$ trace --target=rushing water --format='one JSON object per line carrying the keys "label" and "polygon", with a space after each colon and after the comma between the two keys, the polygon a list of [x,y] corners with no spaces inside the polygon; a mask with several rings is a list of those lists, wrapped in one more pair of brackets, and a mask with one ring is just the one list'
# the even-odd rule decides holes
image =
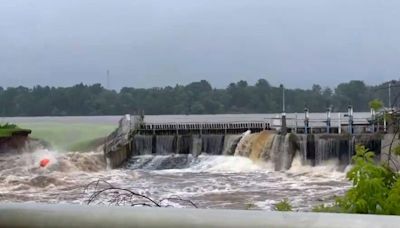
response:
{"label": "rushing water", "polygon": [[[244,209],[249,208],[271,210],[274,203],[284,198],[288,198],[296,210],[309,210],[313,205],[332,201],[334,196],[342,194],[349,185],[346,180],[343,172],[337,171],[337,167],[334,161],[328,161],[322,165],[314,167],[301,165],[301,158],[295,158],[291,169],[284,171],[274,171],[272,164],[261,162],[255,162],[249,158],[238,156],[219,156],[201,155],[195,158],[190,155],[144,155],[133,157],[131,162],[124,168],[106,171],[101,152],[81,153],[74,152],[66,153],[44,150],[19,154],[12,154],[8,153],[0,155],[0,201],[25,202],[72,203],[83,204],[88,198],[90,193],[84,193],[85,186],[91,182],[101,179],[119,187],[128,188],[156,199],[178,196],[185,199],[189,199],[202,208],[221,208]],[[41,158],[50,158],[50,166],[40,169],[39,164]],[[179,169],[168,169],[171,163]],[[157,171],[157,166],[165,168]],[[175,204],[179,207],[185,205]]]}
{"label": "rushing water", "polygon": [[[336,154],[340,147],[329,141],[320,140],[323,144],[315,144],[315,153],[322,155],[316,158],[316,166],[308,165],[307,160],[305,136],[300,136],[300,146],[297,150],[294,159],[287,152],[287,138],[264,133],[254,134],[247,133],[242,136],[228,135],[223,139],[218,136],[206,136],[202,138],[191,138],[183,137],[174,140],[169,136],[162,136],[155,139],[155,143],[160,146],[154,152],[152,139],[146,136],[136,136],[134,143],[138,153],[121,169],[107,170],[102,151],[88,153],[68,152],[59,152],[51,150],[41,149],[19,153],[13,152],[0,153],[0,202],[36,202],[85,204],[92,192],[84,192],[86,185],[94,181],[103,180],[117,187],[130,189],[158,200],[174,196],[193,201],[200,208],[210,208],[255,209],[272,210],[273,205],[286,197],[296,210],[307,211],[314,205],[333,201],[335,195],[342,195],[350,185],[337,158],[330,159],[330,154]],[[61,118],[41,117],[39,118],[9,118],[4,120],[20,123],[39,122],[41,121],[67,124],[80,122],[101,123],[116,123],[119,117],[69,117]],[[148,116],[150,120],[166,119],[174,121],[197,119],[190,116]],[[226,115],[212,118],[234,119],[241,118],[263,118],[263,115]],[[43,158],[51,159],[49,164],[45,169],[38,166]],[[188,206],[179,202],[172,205],[178,207]],[[281,156],[275,151],[281,151]]]}

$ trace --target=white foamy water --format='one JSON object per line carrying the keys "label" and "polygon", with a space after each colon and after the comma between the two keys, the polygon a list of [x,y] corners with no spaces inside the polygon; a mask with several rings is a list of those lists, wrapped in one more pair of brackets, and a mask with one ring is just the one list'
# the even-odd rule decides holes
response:
{"label": "white foamy water", "polygon": [[[257,164],[253,162],[249,159],[245,157],[235,156],[216,156],[202,155],[197,158],[196,162],[193,162],[190,167],[182,171],[193,172],[199,172],[222,173],[246,173],[258,171],[268,172],[268,167],[267,163],[261,164]],[[181,172],[181,170],[176,171]]]}
{"label": "white foamy water", "polygon": [[[274,204],[284,198],[288,198],[296,210],[308,211],[313,205],[332,201],[335,195],[341,195],[349,186],[343,172],[336,171],[336,165],[334,161],[329,161],[323,165],[314,167],[301,165],[301,159],[295,158],[291,169],[286,171],[274,171],[271,164],[261,162],[257,163],[245,157],[233,156],[215,156],[201,155],[196,158],[184,155],[177,156],[165,155],[155,157],[148,155],[135,158],[137,163],[143,162],[143,166],[128,166],[124,168],[113,170],[106,170],[102,152],[80,153],[76,152],[62,153],[46,150],[39,150],[32,153],[27,152],[20,154],[6,153],[0,154],[0,201],[18,202],[85,203],[89,196],[83,192],[87,184],[100,179],[108,182],[115,186],[130,189],[157,199],[175,196],[190,200],[202,208],[220,208],[247,209],[251,204],[254,209],[271,210]],[[45,168],[39,167],[40,160],[44,158],[50,159],[49,165]],[[169,167],[171,163],[181,168],[159,170],[163,167]],[[173,202],[174,206],[186,206],[179,203]]]}

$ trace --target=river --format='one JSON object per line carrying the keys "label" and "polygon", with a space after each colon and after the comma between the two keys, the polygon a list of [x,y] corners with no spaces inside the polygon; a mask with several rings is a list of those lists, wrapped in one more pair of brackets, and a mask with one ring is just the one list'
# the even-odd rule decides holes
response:
{"label": "river", "polygon": [[[344,169],[339,169],[336,160],[330,160],[313,167],[302,163],[300,156],[295,157],[289,170],[275,171],[271,162],[254,161],[249,158],[240,156],[206,155],[202,154],[198,157],[185,156],[185,166],[177,168],[172,165],[162,166],[156,165],[171,161],[171,155],[144,155],[132,158],[131,162],[119,169],[107,170],[101,151],[94,151],[85,153],[43,149],[32,151],[25,151],[21,153],[9,152],[0,154],[0,201],[7,202],[39,202],[85,204],[94,190],[86,189],[87,184],[101,179],[116,187],[129,189],[157,200],[174,197],[178,197],[189,200],[201,208],[259,209],[264,210],[274,210],[272,206],[286,197],[296,211],[310,211],[313,206],[323,203],[333,202],[335,195],[341,195],[350,187],[350,183],[346,180]],[[15,122],[22,125],[31,123],[50,122],[68,124],[81,122],[93,124],[116,124],[118,117],[43,117],[39,118],[8,118],[3,120]],[[167,205],[178,207],[191,207],[186,202],[168,200],[163,202]],[[106,194],[93,203],[106,204],[110,203],[111,194]],[[40,162],[44,158],[51,160],[48,166],[44,168],[39,166]],[[146,161],[146,165],[134,165],[141,162]]]}

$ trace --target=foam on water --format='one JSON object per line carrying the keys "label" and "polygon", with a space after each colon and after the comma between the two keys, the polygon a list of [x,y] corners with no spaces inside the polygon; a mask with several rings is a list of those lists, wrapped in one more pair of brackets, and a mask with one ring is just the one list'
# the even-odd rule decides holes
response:
{"label": "foam on water", "polygon": [[268,163],[258,163],[258,164],[254,162],[248,158],[239,156],[213,156],[201,155],[195,160],[187,170],[194,172],[206,172],[233,173],[231,172],[241,173],[259,171],[267,171],[269,166],[268,167]]}
{"label": "foam on water", "polygon": [[[218,156],[202,155],[195,157],[189,154],[156,156],[150,155],[136,156],[136,163],[121,169],[106,170],[102,152],[79,153],[75,152],[64,153],[48,150],[37,150],[37,151],[18,154],[0,154],[0,201],[68,203],[84,203],[88,196],[82,194],[84,187],[89,183],[100,179],[105,180],[115,186],[131,189],[150,196],[155,199],[176,196],[191,200],[203,208],[225,208],[246,209],[246,204],[254,204],[257,209],[271,210],[273,204],[284,198],[288,198],[297,210],[308,210],[311,206],[322,202],[331,202],[334,195],[342,194],[349,184],[344,177],[344,173],[335,170],[335,162],[315,167],[301,165],[301,158],[295,158],[291,170],[276,172],[272,163],[252,160],[248,157],[234,156]],[[39,168],[39,161],[44,158],[49,158],[50,162],[48,168]],[[177,207],[184,207],[178,202],[170,202]]]}
{"label": "foam on water", "polygon": [[[118,187],[130,189],[157,199],[174,196],[190,199],[201,208],[223,208],[246,209],[248,204],[255,205],[255,209],[271,210],[274,204],[285,198],[289,199],[295,210],[308,210],[314,205],[333,201],[335,195],[341,195],[351,185],[346,179],[343,170],[338,169],[337,160],[331,159],[338,155],[345,162],[349,161],[352,150],[341,150],[348,144],[346,140],[338,144],[317,137],[309,144],[307,135],[298,135],[298,147],[288,144],[289,138],[269,132],[255,133],[248,131],[240,135],[234,135],[222,137],[211,135],[204,137],[197,135],[181,137],[163,136],[158,137],[137,135],[132,143],[134,156],[126,166],[119,169],[107,170],[102,151],[88,153],[68,152],[64,153],[50,150],[27,151],[26,153],[16,153],[0,154],[0,201],[68,203],[84,203],[88,196],[82,194],[85,186],[92,181],[104,180]],[[39,161],[46,157],[51,161],[47,168],[39,168]],[[213,116],[199,116],[207,119],[216,118]],[[173,206],[182,207],[180,203],[173,202]],[[307,163],[314,159],[316,166]],[[158,120],[165,123],[165,115]],[[266,115],[260,115],[259,119],[264,119]],[[209,154],[196,156],[205,152]],[[191,118],[189,115],[181,118]]]}
{"label": "foam on water", "polygon": [[318,176],[328,176],[342,178],[346,175],[344,171],[339,169],[339,162],[337,159],[333,159],[325,161],[320,165],[314,166],[308,165],[304,165],[302,162],[302,158],[298,156],[296,156],[293,160],[293,161],[292,165],[290,169],[285,172],[298,175],[303,174]]}

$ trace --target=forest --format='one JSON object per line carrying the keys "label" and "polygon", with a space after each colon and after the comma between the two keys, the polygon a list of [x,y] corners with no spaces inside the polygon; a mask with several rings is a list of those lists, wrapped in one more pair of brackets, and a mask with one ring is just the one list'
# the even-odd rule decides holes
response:
{"label": "forest", "polygon": [[[207,81],[203,80],[185,85],[179,85],[162,87],[144,88],[124,87],[118,91],[106,89],[100,84],[86,85],[82,83],[69,87],[60,87],[38,86],[31,88],[21,86],[17,87],[0,88],[0,116],[44,116],[115,115],[140,113],[149,114],[203,114],[244,113],[277,113],[282,111],[282,86],[272,86],[266,79],[259,79],[254,85],[250,85],[244,80],[229,84],[226,88],[215,88]],[[325,112],[329,106],[334,111],[346,112],[348,105],[353,105],[355,112],[369,111],[368,101],[376,98],[384,101],[385,106],[388,106],[388,88],[390,82],[391,88],[391,100],[392,106],[397,106],[399,102],[398,98],[400,91],[396,81],[390,81],[377,85],[367,85],[363,81],[353,80],[346,83],[339,84],[336,88],[322,87],[316,83],[309,89],[291,89],[285,88],[286,112],[302,112],[306,106],[312,112]]]}

